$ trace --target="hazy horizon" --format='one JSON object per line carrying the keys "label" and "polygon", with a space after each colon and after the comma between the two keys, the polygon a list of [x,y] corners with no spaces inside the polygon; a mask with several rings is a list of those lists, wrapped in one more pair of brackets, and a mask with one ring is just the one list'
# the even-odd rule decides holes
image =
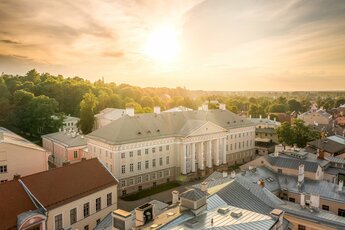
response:
{"label": "hazy horizon", "polygon": [[24,74],[29,70],[34,68],[40,72],[48,72],[54,75],[61,74],[67,77],[79,76],[94,81],[103,77],[106,82],[126,83],[143,87],[185,87],[191,90],[244,92],[242,91],[343,91],[345,83],[345,1],[340,0],[322,1],[269,1],[255,2],[247,0],[240,1],[226,0],[158,1],[113,1],[107,0],[97,1],[87,0],[66,1],[22,0],[8,1],[0,1],[0,72],[11,74]]}

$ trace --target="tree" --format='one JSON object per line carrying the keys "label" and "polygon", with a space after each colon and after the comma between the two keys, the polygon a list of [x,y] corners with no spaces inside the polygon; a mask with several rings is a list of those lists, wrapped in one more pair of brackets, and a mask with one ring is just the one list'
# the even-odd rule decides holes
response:
{"label": "tree", "polygon": [[80,119],[79,124],[78,124],[81,130],[84,134],[87,134],[91,132],[93,128],[94,122],[94,112],[98,102],[97,103],[97,99],[95,95],[91,93],[86,93],[83,97],[83,99],[80,103]]}
{"label": "tree", "polygon": [[292,99],[288,101],[288,104],[290,112],[296,111],[297,112],[303,111],[302,110],[302,106],[300,102],[294,99]]}
{"label": "tree", "polygon": [[305,147],[307,143],[308,142],[316,139],[319,138],[319,134],[311,129],[311,128],[305,125],[303,120],[299,119],[294,119],[292,123],[292,124],[285,122],[277,129],[278,139],[279,137],[279,142],[282,143],[289,145],[297,144],[298,147]]}

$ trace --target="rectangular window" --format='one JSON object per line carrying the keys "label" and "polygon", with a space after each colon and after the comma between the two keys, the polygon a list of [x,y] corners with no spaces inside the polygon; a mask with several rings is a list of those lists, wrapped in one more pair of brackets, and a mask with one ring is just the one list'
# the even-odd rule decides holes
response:
{"label": "rectangular window", "polygon": [[144,176],[144,180],[145,182],[149,181],[149,175],[147,174],[145,175]]}
{"label": "rectangular window", "polygon": [[122,153],[121,154],[121,158],[124,159],[126,155],[124,152]]}
{"label": "rectangular window", "polygon": [[162,147],[161,145],[159,148],[160,153],[161,152],[163,148]]}
{"label": "rectangular window", "polygon": [[166,150],[169,150],[170,148],[170,146],[168,144],[166,147]]}
{"label": "rectangular window", "polygon": [[112,193],[108,193],[107,196],[107,206],[110,206],[112,203]]}
{"label": "rectangular window", "polygon": [[96,199],[96,212],[101,210],[101,198],[100,197]]}
{"label": "rectangular window", "polygon": [[130,165],[130,172],[133,172],[134,167],[132,162]]}
{"label": "rectangular window", "polygon": [[167,165],[171,162],[169,162],[170,160],[168,155],[166,158],[166,163]]}
{"label": "rectangular window", "polygon": [[156,159],[153,159],[152,162],[152,167],[156,167]]}
{"label": "rectangular window", "polygon": [[97,219],[96,222],[96,226],[100,224],[101,220],[102,219]]}
{"label": "rectangular window", "polygon": [[137,169],[140,170],[141,170],[141,162],[138,162],[137,165]]}
{"label": "rectangular window", "polygon": [[135,179],[131,178],[129,180],[129,185],[133,185],[134,184],[134,180]]}
{"label": "rectangular window", "polygon": [[74,208],[70,210],[70,225],[72,225],[77,222],[77,210],[78,209]]}
{"label": "rectangular window", "polygon": [[159,165],[162,166],[163,164],[163,159],[161,158],[159,158]]}
{"label": "rectangular window", "polygon": [[155,153],[155,148],[152,148],[152,153]]}
{"label": "rectangular window", "polygon": [[329,211],[329,206],[327,205],[322,205],[322,209],[328,211]]}
{"label": "rectangular window", "polygon": [[148,149],[145,149],[145,154],[148,154]]}
{"label": "rectangular window", "polygon": [[162,171],[159,171],[158,174],[158,178],[162,178],[163,176],[163,175]]}
{"label": "rectangular window", "polygon": [[340,216],[345,217],[345,210],[343,209],[338,209],[338,216]]}
{"label": "rectangular window", "polygon": [[294,202],[295,204],[295,198],[290,197],[289,200],[290,202]]}
{"label": "rectangular window", "polygon": [[89,230],[89,225],[85,225],[84,228],[84,230]]}
{"label": "rectangular window", "polygon": [[74,151],[74,158],[78,158],[78,151]]}
{"label": "rectangular window", "polygon": [[299,223],[298,227],[298,230],[306,230],[306,227],[304,225],[300,225]]}
{"label": "rectangular window", "polygon": [[126,170],[126,168],[124,164],[123,166],[122,164],[121,169],[122,174],[125,174]]}
{"label": "rectangular window", "polygon": [[137,150],[137,156],[141,156],[141,150]]}
{"label": "rectangular window", "polygon": [[156,173],[152,173],[151,175],[151,179],[154,180],[156,179]]}
{"label": "rectangular window", "polygon": [[0,173],[7,173],[7,165],[3,165],[1,166],[0,167]]}
{"label": "rectangular window", "polygon": [[147,159],[145,162],[145,169],[148,169],[149,167],[149,161]]}
{"label": "rectangular window", "polygon": [[130,157],[133,157],[133,151],[130,151],[129,153]]}
{"label": "rectangular window", "polygon": [[164,170],[165,177],[171,176],[170,175],[170,170],[166,170],[165,172]]}
{"label": "rectangular window", "polygon": [[89,203],[85,203],[83,206],[83,210],[84,218],[88,217],[89,215]]}
{"label": "rectangular window", "polygon": [[58,214],[60,215],[55,216],[55,230],[63,230],[62,223],[62,214]]}
{"label": "rectangular window", "polygon": [[142,183],[142,177],[140,176],[138,177],[137,178],[137,184],[140,183]]}
{"label": "rectangular window", "polygon": [[125,187],[126,185],[126,180],[122,180],[121,183],[121,187]]}

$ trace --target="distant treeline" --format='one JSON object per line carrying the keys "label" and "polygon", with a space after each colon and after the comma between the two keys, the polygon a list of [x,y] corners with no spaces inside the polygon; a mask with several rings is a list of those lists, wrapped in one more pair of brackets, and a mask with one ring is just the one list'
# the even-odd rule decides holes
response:
{"label": "distant treeline", "polygon": [[[160,106],[163,110],[178,106],[184,106],[194,109],[207,101],[225,103],[228,109],[236,113],[246,111],[254,117],[265,116],[271,112],[287,112],[298,111],[303,112],[309,109],[313,101],[327,110],[345,103],[345,92],[226,92],[193,91],[178,87],[173,89],[164,87],[158,88],[143,88],[126,84],[106,83],[101,80],[91,82],[79,77],[66,77],[59,75],[55,76],[48,73],[39,73],[34,69],[27,72],[24,76],[4,74],[0,75],[0,125],[26,133],[30,135],[37,136],[51,132],[56,131],[61,124],[64,115],[77,116],[81,118],[80,126],[83,132],[88,133],[92,129],[93,115],[105,108],[110,107],[117,108],[134,107],[137,114],[152,112],[154,106]],[[210,104],[209,108],[216,108],[217,104]],[[51,119],[52,115],[56,115],[60,119]]]}

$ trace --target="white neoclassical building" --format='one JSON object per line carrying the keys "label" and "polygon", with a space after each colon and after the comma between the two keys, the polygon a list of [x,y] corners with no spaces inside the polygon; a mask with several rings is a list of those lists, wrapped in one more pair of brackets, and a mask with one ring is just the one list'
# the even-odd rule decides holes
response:
{"label": "white neoclassical building", "polygon": [[246,119],[226,110],[225,105],[221,104],[220,109],[208,110],[207,106],[203,106],[201,110],[165,113],[161,113],[159,108],[155,106],[154,113],[148,114],[134,114],[133,109],[126,109],[126,115],[87,135],[88,153],[93,157],[98,157],[104,161],[109,169],[120,182],[119,186],[120,194],[124,195],[133,192],[159,184],[178,179],[187,180],[233,164],[237,164],[252,160],[255,154],[254,146],[255,132],[255,124]]}

